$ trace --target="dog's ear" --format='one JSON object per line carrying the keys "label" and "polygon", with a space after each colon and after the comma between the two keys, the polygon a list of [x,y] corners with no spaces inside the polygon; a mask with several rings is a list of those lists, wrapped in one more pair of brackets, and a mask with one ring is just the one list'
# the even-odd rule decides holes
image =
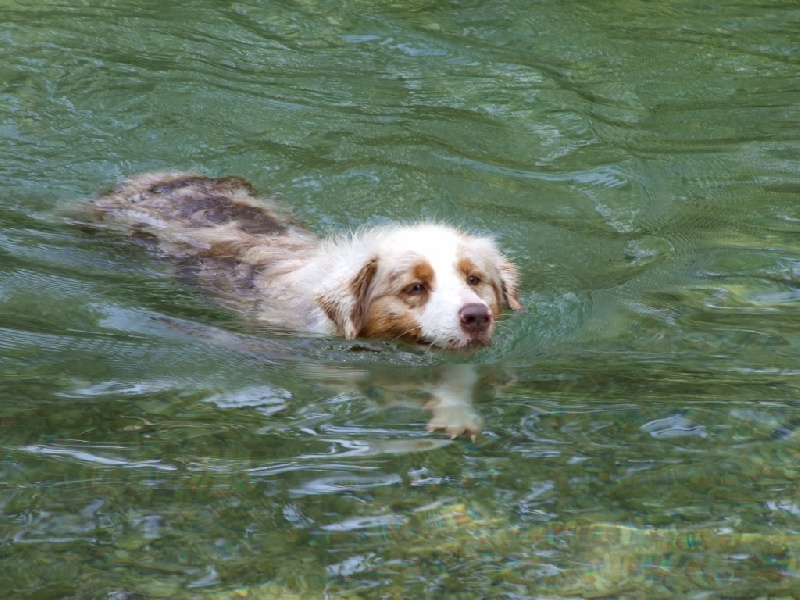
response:
{"label": "dog's ear", "polygon": [[518,272],[515,266],[507,259],[503,259],[499,267],[501,279],[501,283],[503,294],[503,300],[507,307],[513,310],[524,310],[524,307],[521,303],[518,296]]}
{"label": "dog's ear", "polygon": [[371,258],[361,265],[357,272],[340,274],[335,273],[326,279],[317,295],[317,299],[321,308],[336,326],[339,331],[348,339],[355,339],[366,325],[369,308],[371,285],[376,272],[378,262],[377,258]]}

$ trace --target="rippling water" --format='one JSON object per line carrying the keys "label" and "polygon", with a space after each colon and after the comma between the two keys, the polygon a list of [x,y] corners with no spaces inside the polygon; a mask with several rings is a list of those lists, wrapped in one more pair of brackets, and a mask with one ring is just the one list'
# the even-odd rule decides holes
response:
{"label": "rippling water", "polygon": [[[17,598],[440,597],[764,598],[793,596],[800,587],[798,399],[800,388],[800,74],[797,2],[453,2],[196,1],[176,4],[124,1],[19,3],[0,0],[0,449],[0,590]],[[70,216],[74,203],[130,173],[171,168],[242,175],[294,208],[297,217],[320,234],[393,220],[435,218],[493,235],[520,265],[527,312],[503,320],[495,346],[470,356],[449,356],[381,342],[353,343],[256,328],[181,281],[129,241],[76,228]],[[445,375],[462,369],[478,377],[474,400],[485,431],[475,443],[426,432],[425,394]]]}

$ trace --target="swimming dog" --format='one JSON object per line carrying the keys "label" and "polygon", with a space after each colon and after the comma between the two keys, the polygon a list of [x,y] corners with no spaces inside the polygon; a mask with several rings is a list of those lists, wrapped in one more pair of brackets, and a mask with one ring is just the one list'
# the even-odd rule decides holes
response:
{"label": "swimming dog", "polygon": [[518,274],[512,262],[500,253],[491,239],[475,236],[444,225],[426,223],[380,227],[321,239],[291,222],[271,200],[260,198],[251,184],[238,177],[213,178],[185,173],[154,173],[125,179],[109,192],[92,199],[98,220],[147,242],[161,254],[172,257],[205,287],[210,288],[220,300],[275,326],[353,338],[391,338],[450,350],[473,349],[489,344],[503,309],[522,310],[518,294]]}

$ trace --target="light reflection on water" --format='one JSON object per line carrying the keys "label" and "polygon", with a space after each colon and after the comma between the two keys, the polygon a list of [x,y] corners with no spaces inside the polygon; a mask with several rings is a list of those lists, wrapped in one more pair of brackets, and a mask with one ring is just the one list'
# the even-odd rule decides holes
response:
{"label": "light reflection on water", "polygon": [[[751,597],[792,595],[797,579],[797,407],[800,384],[798,197],[796,7],[792,4],[619,3],[597,7],[566,2],[430,3],[197,3],[191,6],[106,0],[89,6],[5,4],[0,32],[0,137],[0,455],[0,586],[9,597],[229,597],[249,591],[255,597],[534,597]],[[502,320],[495,346],[469,356],[453,356],[382,342],[350,342],[255,328],[172,276],[171,267],[126,241],[76,227],[71,205],[127,174],[169,167],[241,175],[290,204],[297,219],[322,233],[396,220],[439,219],[493,235],[521,267],[526,312]],[[427,404],[449,375],[467,368],[476,378],[459,393],[484,430],[476,442],[425,431],[435,414]]]}

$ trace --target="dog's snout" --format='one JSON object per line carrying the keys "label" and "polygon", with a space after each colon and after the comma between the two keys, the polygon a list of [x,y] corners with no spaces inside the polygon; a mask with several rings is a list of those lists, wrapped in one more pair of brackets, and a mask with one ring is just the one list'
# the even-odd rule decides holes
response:
{"label": "dog's snout", "polygon": [[471,334],[480,334],[484,333],[489,329],[492,319],[492,314],[487,306],[481,303],[471,303],[463,306],[459,311],[460,325],[465,332]]}

